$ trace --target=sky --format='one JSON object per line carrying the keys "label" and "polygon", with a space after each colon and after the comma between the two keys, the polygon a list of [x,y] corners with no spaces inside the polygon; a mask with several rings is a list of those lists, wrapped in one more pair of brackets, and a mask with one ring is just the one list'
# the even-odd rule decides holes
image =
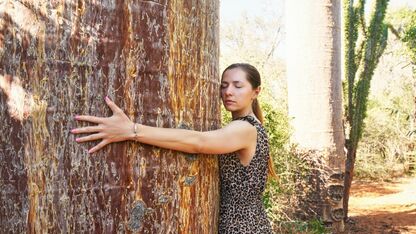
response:
{"label": "sky", "polygon": [[226,22],[232,21],[238,19],[241,14],[246,13],[253,16],[258,15],[256,16],[261,16],[265,7],[272,9],[281,14],[283,14],[284,0],[230,0],[220,0],[220,17],[221,21]]}
{"label": "sky", "polygon": [[[262,15],[265,6],[270,9],[275,9],[279,13],[283,15],[284,10],[283,9],[285,0],[220,0],[220,14],[221,20],[225,22],[230,21],[237,19],[244,11],[249,15]],[[407,6],[413,9],[416,9],[416,0],[389,0],[389,7],[394,8],[406,7]],[[370,2],[373,2],[373,0],[369,0],[367,5],[371,6]]]}
{"label": "sky", "polygon": [[414,9],[416,8],[416,1],[414,0],[392,0],[388,3],[394,8],[395,7],[402,7],[406,6],[411,7]]}
{"label": "sky", "polygon": [[[266,18],[269,17],[282,17],[283,27],[284,29],[284,4],[286,0],[220,0],[220,25],[231,24],[237,24],[237,21],[242,14],[247,14],[248,17],[255,17],[257,16]],[[388,9],[396,9],[404,7],[408,7],[416,10],[416,0],[390,0],[389,3]],[[285,41],[284,36],[282,41],[279,45],[279,47],[276,52],[278,56],[284,59],[285,55],[284,46],[285,48]],[[370,9],[374,0],[368,0],[366,4],[366,12]]]}

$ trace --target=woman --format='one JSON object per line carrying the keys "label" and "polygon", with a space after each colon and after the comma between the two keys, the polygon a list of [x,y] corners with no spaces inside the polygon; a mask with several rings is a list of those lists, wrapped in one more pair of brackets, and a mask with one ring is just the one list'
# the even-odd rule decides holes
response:
{"label": "woman", "polygon": [[268,173],[275,176],[269,154],[269,148],[267,135],[262,125],[262,117],[257,98],[261,88],[260,75],[256,68],[248,64],[239,63],[231,65],[224,70],[221,81],[221,98],[226,109],[232,113],[233,121],[223,128],[212,131],[202,132],[189,130],[152,127],[134,123],[126,116],[122,110],[106,97],[106,102],[113,111],[113,116],[106,118],[90,116],[75,116],[77,120],[93,122],[99,125],[75,129],[70,132],[75,134],[84,133],[95,133],[75,140],[78,142],[83,142],[102,139],[100,143],[89,150],[89,153],[93,153],[110,143],[128,140],[132,140],[160,147],[189,153],[206,154],[219,154],[220,176],[220,206],[219,233],[272,233],[262,202],[262,194],[264,190]]}

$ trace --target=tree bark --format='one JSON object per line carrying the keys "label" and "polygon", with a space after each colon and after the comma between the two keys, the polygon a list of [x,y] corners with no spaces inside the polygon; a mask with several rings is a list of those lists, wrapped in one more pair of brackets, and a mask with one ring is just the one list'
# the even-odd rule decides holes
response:
{"label": "tree bark", "polygon": [[300,149],[313,152],[310,157],[317,156],[323,163],[319,181],[321,181],[316,192],[320,193],[319,208],[316,212],[324,222],[331,224],[334,232],[343,231],[343,217],[342,202],[344,166],[345,161],[344,142],[344,135],[342,121],[341,51],[340,1],[323,0],[317,1],[302,0],[302,1],[286,1],[287,9],[286,13],[287,21],[286,25],[287,35],[287,53],[288,99],[289,113],[294,131],[292,142],[298,145]]}
{"label": "tree bark", "polygon": [[79,232],[96,233],[216,233],[218,213],[218,168],[216,156],[189,155],[131,142],[114,143],[93,155],[88,155],[87,150],[97,143],[76,144],[69,131],[77,126],[88,125],[74,122],[75,114],[110,116],[111,112],[104,102],[104,97],[109,95],[134,121],[153,126],[188,128],[198,130],[210,130],[220,127],[219,84],[218,78],[219,38],[219,2],[203,0],[181,1],[171,0],[147,1],[125,0],[87,1],[5,0],[0,2],[0,119],[1,123],[0,132],[0,224],[2,232],[55,233]]}
{"label": "tree bark", "polygon": [[344,211],[344,221],[347,221],[348,217],[349,201],[350,193],[349,193],[352,183],[354,174],[355,162],[357,149],[358,148],[347,145],[347,157],[345,173],[345,177],[344,186],[345,190],[343,203]]}

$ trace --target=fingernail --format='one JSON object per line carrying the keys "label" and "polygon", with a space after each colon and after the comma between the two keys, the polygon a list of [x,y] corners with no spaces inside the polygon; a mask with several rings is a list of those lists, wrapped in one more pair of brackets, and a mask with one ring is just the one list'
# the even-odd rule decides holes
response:
{"label": "fingernail", "polygon": [[76,120],[80,117],[77,115],[73,117],[75,118],[73,119],[77,119]]}
{"label": "fingernail", "polygon": [[88,149],[88,153],[92,153],[93,150],[91,148],[89,151]]}
{"label": "fingernail", "polygon": [[109,101],[107,100],[111,100],[107,97],[109,96],[106,96],[105,99],[105,100]]}
{"label": "fingernail", "polygon": [[73,129],[69,132],[74,133],[77,131],[74,129]]}
{"label": "fingernail", "polygon": [[76,138],[75,141],[78,142],[79,140],[79,138]]}

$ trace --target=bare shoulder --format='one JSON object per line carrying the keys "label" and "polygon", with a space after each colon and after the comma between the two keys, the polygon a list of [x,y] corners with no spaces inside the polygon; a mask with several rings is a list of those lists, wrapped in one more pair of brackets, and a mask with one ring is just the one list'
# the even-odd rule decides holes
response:
{"label": "bare shoulder", "polygon": [[224,130],[232,132],[236,134],[254,134],[257,132],[255,127],[246,121],[242,120],[235,120],[233,121],[232,121],[223,128]]}
{"label": "bare shoulder", "polygon": [[199,135],[199,144],[198,151],[199,153],[214,154],[223,154],[233,152],[251,147],[253,142],[256,138],[257,134],[255,127],[249,123],[245,121],[240,120],[236,120],[231,122],[224,127],[216,130],[211,131],[203,132]]}

